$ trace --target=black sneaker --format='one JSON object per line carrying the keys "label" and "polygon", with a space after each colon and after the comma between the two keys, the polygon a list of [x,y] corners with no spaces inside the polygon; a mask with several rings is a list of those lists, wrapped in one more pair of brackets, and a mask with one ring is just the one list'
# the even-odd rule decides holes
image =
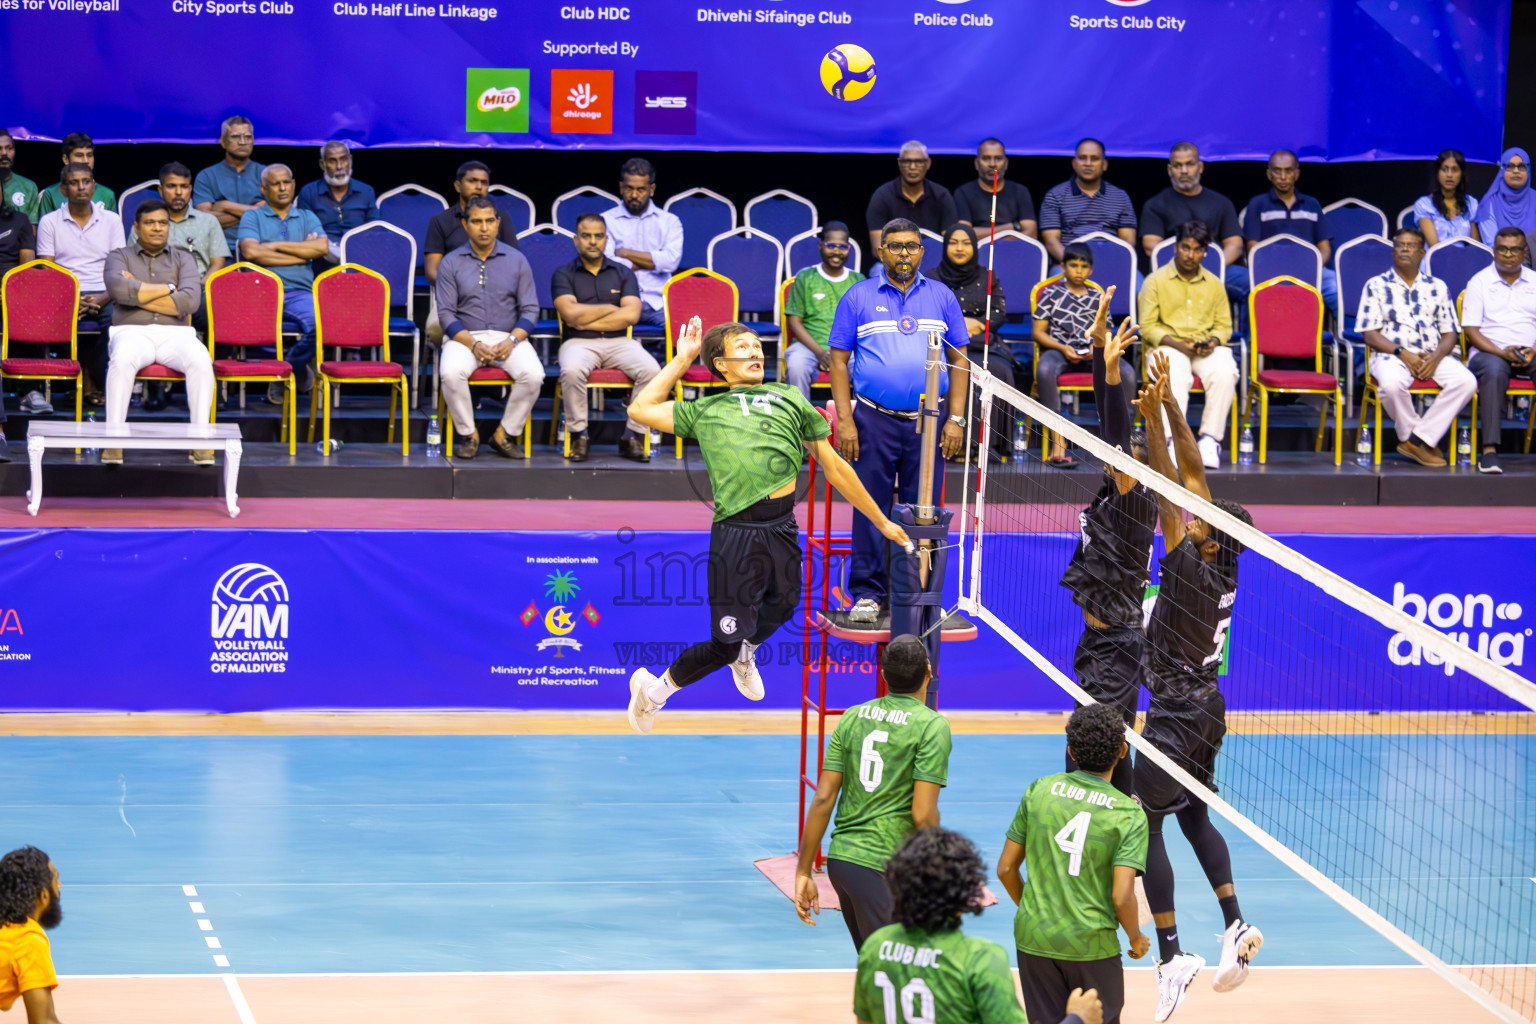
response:
{"label": "black sneaker", "polygon": [[1502,469],[1499,464],[1497,452],[1482,452],[1477,465],[1478,472],[1484,474],[1502,474]]}

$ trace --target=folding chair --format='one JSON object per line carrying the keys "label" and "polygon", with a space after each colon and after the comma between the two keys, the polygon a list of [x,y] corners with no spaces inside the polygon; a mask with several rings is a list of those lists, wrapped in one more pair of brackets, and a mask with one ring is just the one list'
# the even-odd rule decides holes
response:
{"label": "folding chair", "polygon": [[[75,420],[81,421],[83,389],[77,346],[77,316],[80,284],[74,274],[56,263],[39,259],[24,263],[7,272],[0,281],[0,308],[3,312],[3,325],[0,329],[0,380],[42,380],[46,390],[55,379],[71,381],[75,384]],[[41,358],[20,358],[11,356],[12,345],[42,346]],[[51,346],[68,344],[69,358],[52,358],[48,350]]]}
{"label": "folding chair", "polygon": [[[1266,463],[1269,394],[1323,394],[1333,403],[1335,466],[1342,462],[1343,396],[1336,376],[1322,371],[1324,305],[1320,290],[1294,278],[1282,276],[1259,283],[1249,295],[1249,322],[1252,336],[1250,382],[1260,406],[1259,463]],[[1263,369],[1261,360],[1266,356],[1278,358],[1314,358],[1313,370]],[[1328,416],[1326,403],[1320,413],[1315,450],[1320,452]]]}
{"label": "folding chair", "polygon": [[[324,393],[323,445],[329,454],[332,390],[344,384],[390,384],[390,413],[387,439],[392,444],[395,425],[395,399],[399,397],[403,456],[408,455],[409,433],[408,379],[401,364],[390,361],[388,318],[390,303],[388,282],[380,273],[354,264],[343,264],[321,273],[313,285],[316,326],[316,379],[312,389],[308,439],[314,441],[316,403]],[[379,348],[383,359],[375,361],[324,361],[325,346],[340,349]]]}
{"label": "folding chair", "polygon": [[[663,302],[666,336],[666,362],[673,357],[677,330],[694,316],[699,316],[705,330],[715,325],[738,320],[738,294],[736,286],[731,280],[710,270],[694,269],[674,275],[663,288]],[[686,370],[675,386],[675,401],[684,402],[684,387],[705,389],[729,387],[724,381],[714,376],[711,370],[696,362]],[[675,458],[682,459],[683,438],[675,437]]]}
{"label": "folding chair", "polygon": [[[293,367],[283,359],[281,326],[283,297],[282,282],[271,270],[242,261],[209,273],[204,286],[208,331],[208,349],[212,358],[216,388],[221,383],[279,383],[285,388],[280,438],[288,442],[290,456],[296,452],[296,413],[297,403]],[[276,358],[246,360],[242,350],[253,347],[273,347]],[[219,359],[216,346],[233,347],[242,353],[234,358]],[[218,400],[216,395],[210,421],[216,421]]]}

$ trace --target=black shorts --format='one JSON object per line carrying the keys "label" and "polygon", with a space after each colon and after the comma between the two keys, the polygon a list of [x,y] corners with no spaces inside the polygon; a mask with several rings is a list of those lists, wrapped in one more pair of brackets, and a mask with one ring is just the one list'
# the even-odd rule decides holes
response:
{"label": "black shorts", "polygon": [[765,499],[731,517],[712,524],[709,563],[709,593],[712,637],[726,644],[752,639],[758,628],[760,610],[769,609],[776,628],[800,602],[802,590],[802,551],[794,510],[793,494],[777,499]]}
{"label": "black shorts", "polygon": [[1127,726],[1133,725],[1144,678],[1143,658],[1146,637],[1141,630],[1129,628],[1101,628],[1086,626],[1077,646],[1074,659],[1074,669],[1083,688],[1099,702],[1119,704],[1122,708]]}
{"label": "black shorts", "polygon": [[1120,955],[1097,960],[1083,961],[1068,961],[1034,955],[1020,950],[1017,954],[1026,1015],[1031,1022],[1055,1022],[1065,1017],[1067,1001],[1074,989],[1096,989],[1103,1008],[1103,1024],[1118,1024],[1124,1001],[1124,974]]}
{"label": "black shorts", "polygon": [[891,899],[883,873],[867,867],[836,859],[828,858],[826,862],[828,878],[838,896],[842,914],[853,941],[856,952],[861,949],[865,939],[878,929],[894,922]]}
{"label": "black shorts", "polygon": [[[1218,789],[1214,781],[1214,766],[1226,732],[1224,696],[1215,688],[1196,700],[1164,703],[1152,698],[1141,735],[1212,792]],[[1172,813],[1186,806],[1189,799],[1184,786],[1142,754],[1138,753],[1134,768],[1135,793],[1148,813]]]}

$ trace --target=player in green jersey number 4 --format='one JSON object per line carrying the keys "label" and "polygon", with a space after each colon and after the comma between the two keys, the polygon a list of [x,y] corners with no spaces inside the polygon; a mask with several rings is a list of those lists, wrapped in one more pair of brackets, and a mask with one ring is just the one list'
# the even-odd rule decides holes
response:
{"label": "player in green jersey number 4", "polygon": [[[830,425],[793,386],[763,381],[764,356],[760,339],[750,327],[734,322],[716,325],[705,334],[698,316],[681,328],[676,355],[637,395],[628,409],[629,418],[650,428],[697,439],[709,474],[715,504],[709,555],[710,640],[687,648],[660,678],[641,667],[630,676],[629,722],[636,732],[650,733],[656,714],[674,692],[729,664],[739,691],[752,701],[765,696],[753,653],[791,616],[802,598],[802,553],[794,511],[795,493],[804,448],[809,447],[832,485],[876,524],[886,537],[911,549],[911,542],[903,529],[884,516],[852,470],[829,444]],[[693,402],[670,401],[673,388],[702,352],[704,365],[730,388]]]}
{"label": "player in green jersey number 4", "polygon": [[[1140,805],[1109,782],[1116,766],[1128,752],[1120,706],[1096,703],[1077,708],[1067,723],[1068,752],[1080,770],[1041,777],[1028,787],[1010,827],[997,868],[998,877],[1018,906],[1014,926],[1024,1003],[1031,1021],[1056,1020],[1073,989],[1094,988],[1102,1001],[1105,1024],[1118,1023],[1124,1002],[1124,978],[1116,925],[1126,930],[1133,960],[1144,956],[1151,942],[1140,930],[1133,880],[1145,869],[1149,826]],[[1020,867],[1028,860],[1028,882],[1021,878]]]}
{"label": "player in green jersey number 4", "polygon": [[[935,827],[915,832],[887,862],[885,876],[892,898],[895,923],[879,929],[866,940],[859,954],[853,1009],[860,1024],[1026,1024],[1004,950],[993,942],[965,935],[960,929],[963,914],[980,914],[986,876],[985,866],[972,843],[960,834]],[[1102,1024],[1102,1010],[1096,992],[1077,989],[1066,999],[1063,1024]],[[1057,1018],[1032,1018],[1039,1024]]]}
{"label": "player in green jersey number 4", "polygon": [[818,892],[811,871],[835,803],[836,817],[827,858],[827,873],[838,897],[856,952],[870,934],[894,921],[884,874],[886,863],[912,830],[939,825],[938,792],[946,783],[951,742],[949,721],[925,706],[926,690],[932,674],[925,647],[916,637],[906,633],[890,640],[881,665],[889,695],[846,709],[830,740],[804,827],[796,875],[796,906],[802,920],[813,925],[812,912],[819,914]]}

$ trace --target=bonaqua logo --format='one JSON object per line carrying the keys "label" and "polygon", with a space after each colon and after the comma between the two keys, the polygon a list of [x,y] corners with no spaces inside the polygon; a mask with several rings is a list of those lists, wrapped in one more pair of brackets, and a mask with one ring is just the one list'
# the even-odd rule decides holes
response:
{"label": "bonaqua logo", "polygon": [[[1459,594],[1448,592],[1428,597],[1407,591],[1405,583],[1395,582],[1392,596],[1393,607],[1439,630],[1454,641],[1501,666],[1523,666],[1524,640],[1532,634],[1532,629],[1520,626],[1525,611],[1518,602],[1499,602],[1490,594]],[[1400,666],[1419,665],[1425,662],[1431,665],[1443,665],[1446,676],[1453,674],[1454,667],[1404,634],[1396,633],[1388,641],[1387,652],[1392,664]]]}

